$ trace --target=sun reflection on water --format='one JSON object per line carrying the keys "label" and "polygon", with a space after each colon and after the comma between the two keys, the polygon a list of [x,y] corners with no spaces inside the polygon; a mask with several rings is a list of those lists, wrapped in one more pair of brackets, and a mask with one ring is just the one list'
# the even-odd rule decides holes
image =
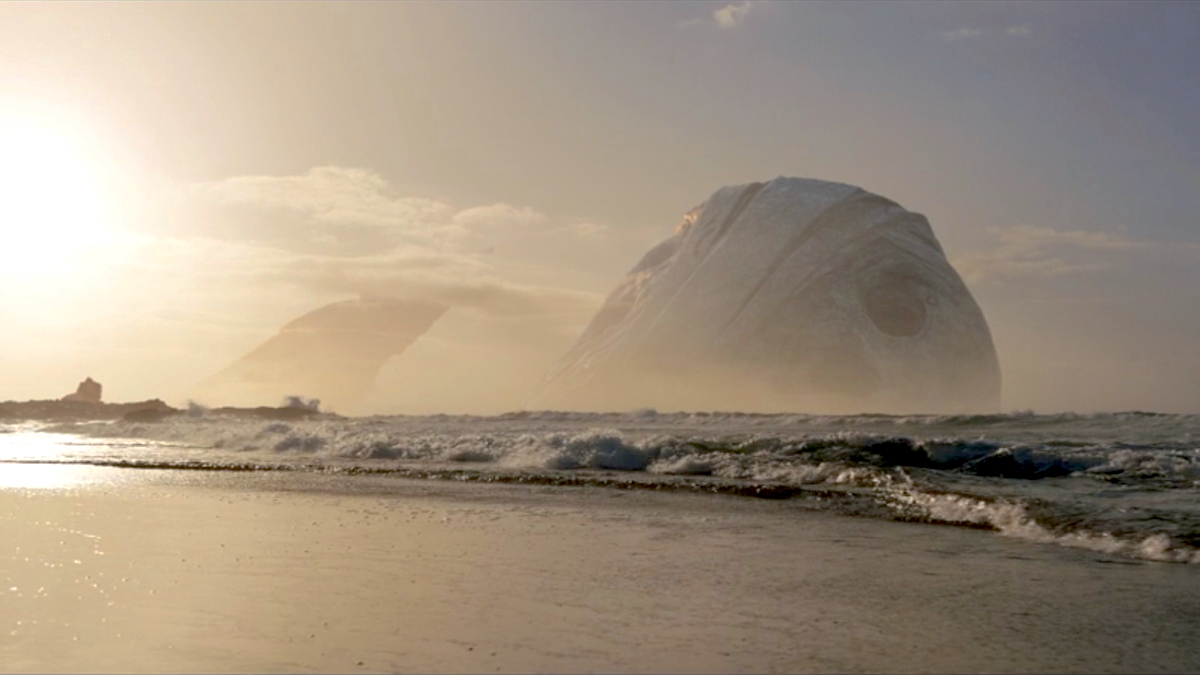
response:
{"label": "sun reflection on water", "polygon": [[20,489],[61,490],[115,481],[114,473],[111,469],[69,462],[80,459],[78,455],[78,437],[69,434],[41,432],[29,427],[18,426],[0,429],[0,489]]}

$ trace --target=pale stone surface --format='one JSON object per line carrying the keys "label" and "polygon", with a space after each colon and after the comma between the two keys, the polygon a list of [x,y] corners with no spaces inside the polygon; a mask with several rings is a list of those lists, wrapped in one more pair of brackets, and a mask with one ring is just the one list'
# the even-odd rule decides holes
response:
{"label": "pale stone surface", "polygon": [[944,254],[924,216],[854,186],[810,179],[778,178],[772,181],[723,188],[686,216],[672,237],[650,251],[619,283],[578,341],[553,369],[529,407],[606,410],[652,407],[662,409],[824,412],[926,412],[995,410],[999,406],[1000,374],[994,346],[982,312]]}

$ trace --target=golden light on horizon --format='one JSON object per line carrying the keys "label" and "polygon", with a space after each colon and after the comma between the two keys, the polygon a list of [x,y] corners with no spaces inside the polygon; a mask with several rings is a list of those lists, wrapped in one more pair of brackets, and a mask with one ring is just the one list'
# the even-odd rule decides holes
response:
{"label": "golden light on horizon", "polygon": [[67,273],[66,266],[93,246],[104,243],[109,235],[106,197],[98,163],[78,137],[68,130],[46,123],[31,115],[0,115],[0,234],[4,243],[0,250],[0,265],[5,273],[28,277],[56,276]]}

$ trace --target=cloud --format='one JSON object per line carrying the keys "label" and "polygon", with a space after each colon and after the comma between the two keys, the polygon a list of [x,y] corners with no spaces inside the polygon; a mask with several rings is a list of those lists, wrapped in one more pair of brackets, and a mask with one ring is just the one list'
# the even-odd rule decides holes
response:
{"label": "cloud", "polygon": [[245,206],[282,209],[306,215],[320,222],[332,225],[367,225],[381,227],[418,227],[426,223],[444,221],[452,211],[450,205],[431,199],[394,196],[387,182],[375,173],[361,169],[328,166],[314,168],[301,176],[243,176],[189,186],[185,189],[195,198],[228,207]]}
{"label": "cloud", "polygon": [[290,286],[321,294],[372,296],[439,301],[454,306],[477,310],[496,317],[553,317],[567,315],[574,320],[595,310],[602,298],[593,294],[532,284],[517,283],[501,278],[492,266],[480,258],[455,255],[440,255],[435,252],[395,250],[376,256],[355,259],[321,258],[308,257],[292,259],[285,264],[259,268],[259,281]]}
{"label": "cloud", "polygon": [[564,228],[582,238],[595,240],[605,238],[609,232],[608,226],[603,224],[587,221],[582,221],[567,226]]}
{"label": "cloud", "polygon": [[607,231],[601,223],[556,223],[530,207],[499,203],[460,208],[438,199],[398,195],[384,178],[366,169],[321,166],[298,176],[242,176],[187,186],[181,191],[170,236],[144,238],[138,272],[148,276],[175,275],[250,288],[292,288],[314,296],[368,295],[439,300],[496,317],[518,316],[580,322],[600,303],[592,294],[553,288],[519,279],[524,261],[511,255],[538,256],[540,240],[553,236],[558,241],[594,241]]}
{"label": "cloud", "polygon": [[998,282],[1014,278],[1046,278],[1104,269],[1109,266],[1112,255],[1128,251],[1164,248],[1169,245],[1131,239],[1122,234],[1081,230],[1058,230],[1053,228],[1022,225],[1003,228],[988,228],[992,242],[987,251],[967,254],[956,259],[954,265],[967,281],[973,283]]}
{"label": "cloud", "polygon": [[741,24],[752,9],[756,3],[751,0],[744,0],[739,3],[729,4],[717,10],[713,14],[713,20],[718,27],[724,29],[728,29],[733,28]]}
{"label": "cloud", "polygon": [[369,255],[398,246],[430,246],[438,248],[479,249],[491,238],[562,231],[564,227],[586,238],[593,238],[604,226],[581,227],[552,224],[546,216],[529,207],[498,203],[461,209],[439,200],[395,195],[388,182],[375,173],[361,169],[338,167],[317,167],[300,176],[242,176],[184,187],[175,215],[174,233],[275,246],[296,252],[346,256]]}
{"label": "cloud", "polygon": [[1107,250],[1126,250],[1151,246],[1149,242],[1131,240],[1120,234],[1079,230],[1057,230],[1052,228],[1023,225],[1004,228],[992,228],[991,233],[1007,245],[1022,248],[1039,248],[1056,245],[1063,245],[1080,249]]}
{"label": "cloud", "polygon": [[462,226],[454,222],[456,209],[438,200],[394,195],[386,180],[367,170],[338,167],[317,167],[300,176],[243,176],[187,186],[182,191],[174,223],[176,233],[270,245],[298,252],[320,252],[339,255],[362,255],[403,243],[437,245],[462,234]]}
{"label": "cloud", "polygon": [[961,27],[959,28],[942,32],[941,35],[946,41],[954,41],[978,37],[983,35],[983,31],[979,29]]}
{"label": "cloud", "polygon": [[524,228],[538,225],[546,221],[545,216],[527,207],[519,208],[503,203],[499,203],[487,206],[475,207],[463,210],[455,214],[452,220],[457,225],[468,228]]}
{"label": "cloud", "polygon": [[705,25],[722,30],[734,29],[741,24],[752,9],[761,4],[763,0],[743,0],[740,2],[727,4],[714,11],[709,17],[699,17],[680,22],[677,26],[686,27]]}
{"label": "cloud", "polygon": [[954,42],[979,38],[989,35],[1016,37],[1030,37],[1034,31],[1030,24],[1021,24],[1004,27],[994,28],[982,28],[965,26],[939,32],[940,37],[947,42]]}

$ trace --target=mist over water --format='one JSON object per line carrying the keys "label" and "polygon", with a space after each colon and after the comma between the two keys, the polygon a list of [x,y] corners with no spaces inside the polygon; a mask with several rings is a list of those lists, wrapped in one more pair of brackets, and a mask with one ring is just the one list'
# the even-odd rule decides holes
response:
{"label": "mist over water", "polygon": [[[686,214],[671,236],[651,248],[617,284],[571,347],[550,367],[536,391],[510,390],[508,396],[530,408],[609,411],[643,407],[670,410],[731,410],[765,412],[997,412],[1000,401],[1000,369],[986,319],[944,253],[926,218],[854,185],[781,176],[771,181],[724,187]],[[378,297],[332,303],[287,323],[278,334],[200,385],[196,395],[207,403],[272,404],[288,391],[325,400],[334,411],[363,412],[367,395],[387,361],[434,339],[427,335],[448,311],[463,310],[460,303]],[[475,338],[493,358],[465,381],[427,372],[403,383],[409,389],[427,388],[429,378],[452,382],[461,397],[439,412],[458,410],[503,356],[494,347],[498,336],[482,330]],[[405,361],[416,367],[420,356]]]}

